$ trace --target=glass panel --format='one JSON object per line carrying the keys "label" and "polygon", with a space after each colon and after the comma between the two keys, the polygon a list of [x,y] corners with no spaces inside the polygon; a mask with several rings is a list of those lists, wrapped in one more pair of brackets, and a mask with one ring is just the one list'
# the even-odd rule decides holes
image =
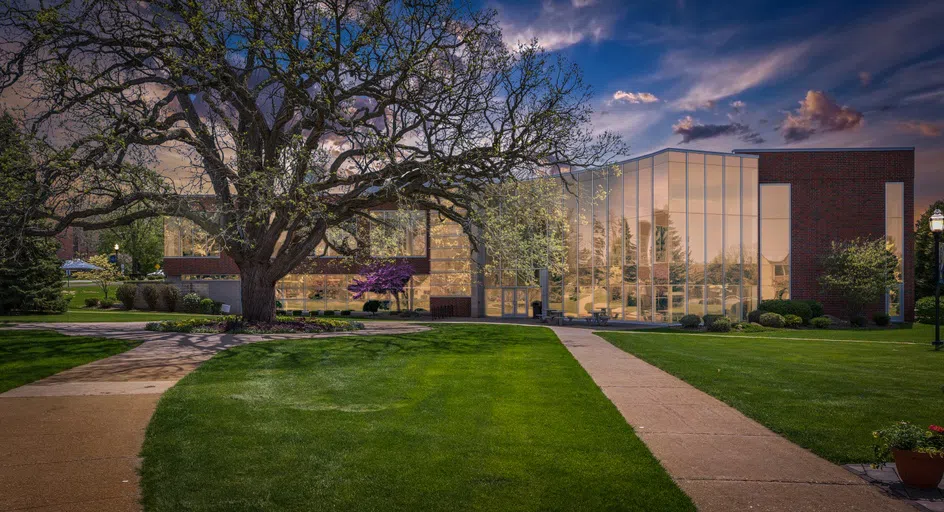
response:
{"label": "glass panel", "polygon": [[647,165],[651,160],[645,158],[640,162],[639,181],[638,210],[639,214],[638,225],[639,248],[638,255],[638,289],[640,320],[652,321],[653,315],[653,292],[652,288],[653,278],[653,271],[652,267],[654,246],[653,241],[653,227],[652,223],[653,209],[653,176],[651,167]]}
{"label": "glass panel", "polygon": [[592,297],[592,310],[599,310],[608,306],[608,252],[607,248],[608,200],[608,178],[606,170],[593,171],[592,241],[593,288]]}
{"label": "glass panel", "polygon": [[579,239],[578,203],[577,196],[579,191],[577,180],[567,176],[563,193],[564,208],[568,221],[566,243],[567,250],[566,255],[566,268],[563,283],[563,289],[564,311],[572,315],[578,315],[578,288],[577,284]]}
{"label": "glass panel", "polygon": [[593,236],[592,229],[593,197],[592,172],[584,172],[578,176],[578,300],[578,316],[587,316],[593,305],[592,290],[593,292],[592,273]]}
{"label": "glass panel", "polygon": [[686,284],[686,248],[687,230],[686,207],[686,169],[685,164],[672,162],[669,166],[669,208],[667,225],[668,229],[666,240],[667,261],[669,265],[669,282],[675,284]]}
{"label": "glass panel", "polygon": [[[706,272],[705,279],[708,284],[717,285],[723,284],[723,260],[724,256],[723,233],[723,219],[721,214],[723,210],[723,168],[719,165],[722,157],[714,155],[706,155],[706,182],[705,186],[706,224],[705,232],[706,242]],[[709,293],[709,302],[714,298]],[[719,306],[721,298],[717,298]]]}
{"label": "glass panel", "polygon": [[371,256],[379,257],[426,256],[427,222],[427,211],[399,210],[389,210],[387,211],[372,211],[372,215],[382,222],[373,223],[370,227]]}
{"label": "glass panel", "polygon": [[624,263],[622,275],[623,281],[624,305],[624,318],[631,320],[639,319],[637,306],[638,248],[638,233],[637,210],[638,193],[637,189],[638,181],[638,162],[623,164],[624,181],[623,210],[625,219],[623,223],[623,229],[625,241],[624,254]]}
{"label": "glass panel", "polygon": [[177,257],[181,256],[181,243],[180,236],[181,232],[179,219],[174,217],[165,217],[163,226],[164,256],[169,257]]}
{"label": "glass panel", "polygon": [[514,300],[515,292],[513,288],[507,288],[502,290],[503,302],[503,307],[502,312],[503,316],[514,316],[514,307],[515,305]]}
{"label": "glass panel", "polygon": [[901,300],[903,295],[903,275],[904,217],[904,184],[899,182],[893,183],[886,183],[885,209],[886,213],[886,243],[898,258],[898,264],[894,271],[894,276],[898,285],[897,289],[890,291],[887,300],[887,313],[896,320],[903,320]]}
{"label": "glass panel", "polygon": [[607,228],[608,232],[609,258],[607,274],[609,295],[607,307],[609,308],[611,317],[615,319],[622,319],[623,305],[622,285],[623,249],[623,210],[624,206],[623,195],[624,190],[623,175],[621,167],[615,166],[610,169],[608,185],[608,217]]}
{"label": "glass panel", "polygon": [[760,278],[761,300],[772,299],[789,299],[791,295],[790,284],[791,249],[790,184],[761,184],[760,189],[760,206],[762,214],[760,220]]}

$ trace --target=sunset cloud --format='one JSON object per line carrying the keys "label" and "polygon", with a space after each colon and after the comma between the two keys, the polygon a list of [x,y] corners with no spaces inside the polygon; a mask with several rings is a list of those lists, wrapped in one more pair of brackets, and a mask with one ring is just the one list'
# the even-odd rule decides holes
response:
{"label": "sunset cloud", "polygon": [[501,10],[500,22],[503,40],[510,46],[528,43],[535,39],[545,50],[552,51],[563,49],[587,41],[599,42],[606,39],[611,35],[613,26],[618,18],[613,12],[616,7],[604,5],[594,0],[573,0],[563,3],[550,0],[545,0],[536,16],[533,11],[529,11],[526,16],[520,15],[515,19],[508,8]]}
{"label": "sunset cloud", "polygon": [[944,131],[944,123],[934,123],[922,121],[899,121],[895,126],[898,131],[905,133],[919,135],[925,137],[940,137]]}
{"label": "sunset cloud", "polygon": [[722,136],[735,135],[742,141],[754,144],[759,144],[765,142],[760,134],[754,131],[748,126],[742,123],[716,124],[701,124],[690,116],[686,116],[672,126],[673,133],[683,136],[679,144],[685,144],[699,140],[708,139]]}
{"label": "sunset cloud", "polygon": [[863,114],[847,106],[840,106],[831,98],[821,91],[809,90],[804,99],[799,102],[800,108],[793,112],[788,112],[780,127],[782,135],[787,142],[796,142],[804,140],[819,132],[835,132],[851,130],[859,127],[863,121]]}
{"label": "sunset cloud", "polygon": [[646,92],[626,92],[619,90],[613,94],[613,100],[626,102],[634,104],[645,103],[654,103],[660,101],[654,94]]}

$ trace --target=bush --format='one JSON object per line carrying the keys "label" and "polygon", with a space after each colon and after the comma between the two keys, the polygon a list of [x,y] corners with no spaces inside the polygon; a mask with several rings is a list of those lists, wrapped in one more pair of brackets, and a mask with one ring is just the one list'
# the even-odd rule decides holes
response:
{"label": "bush", "polygon": [[333,310],[327,310],[325,311],[324,312],[324,316],[333,316],[335,315],[335,311]]}
{"label": "bush", "polygon": [[759,323],[764,327],[779,328],[784,327],[785,323],[785,318],[781,315],[777,313],[770,312],[766,312],[761,314]]}
{"label": "bush", "polygon": [[199,301],[199,312],[210,315],[220,315],[222,312],[222,302],[211,300],[213,299],[205,298]]}
{"label": "bush", "polygon": [[343,316],[350,316],[352,312],[351,310],[343,310],[339,313]]}
{"label": "bush", "polygon": [[363,308],[364,312],[376,313],[381,307],[381,302],[378,300],[369,300],[364,303]]}
{"label": "bush", "polygon": [[792,328],[797,328],[803,325],[803,321],[801,317],[793,314],[788,314],[783,316],[784,322],[785,327]]}
{"label": "bush", "polygon": [[863,316],[853,316],[850,320],[850,324],[855,327],[867,327],[867,319]]}
{"label": "bush", "polygon": [[169,312],[173,312],[177,310],[180,300],[180,290],[176,286],[170,285],[165,285],[161,291],[166,306]]}
{"label": "bush", "polygon": [[[935,300],[933,296],[931,297],[925,297],[918,300],[915,306],[915,321],[925,324],[934,325],[935,323]],[[941,314],[941,320],[944,324],[944,314]]]}
{"label": "bush", "polygon": [[829,317],[822,316],[818,317],[812,318],[810,323],[814,327],[818,329],[824,329],[828,328],[832,325],[832,321]]}
{"label": "bush", "polygon": [[760,317],[760,315],[764,312],[760,310],[753,310],[755,311],[751,311],[748,315],[748,321],[751,323],[759,323]]}
{"label": "bush", "polygon": [[134,306],[135,299],[137,292],[137,286],[134,284],[126,283],[119,286],[116,291],[116,297],[122,304],[126,310],[131,310]]}
{"label": "bush", "polygon": [[275,312],[277,316],[283,316],[287,315],[287,311],[279,308],[280,304],[280,303],[277,302],[277,308]]}
{"label": "bush", "polygon": [[888,314],[884,313],[874,313],[873,316],[873,322],[878,326],[887,326],[890,324],[891,318]]}
{"label": "bush", "polygon": [[309,314],[311,317],[315,317],[319,315],[319,311],[317,310],[313,310],[309,312]]}
{"label": "bush", "polygon": [[293,317],[298,317],[302,316],[302,310],[292,310],[291,313]]}
{"label": "bush", "polygon": [[703,322],[706,328],[709,328],[717,319],[726,318],[722,315],[710,314],[703,317]]}
{"label": "bush", "polygon": [[782,316],[790,314],[799,316],[804,324],[808,323],[814,316],[810,305],[807,301],[793,300],[763,300],[757,308],[763,312],[769,312],[778,314]]}
{"label": "bush", "polygon": [[727,332],[731,331],[732,327],[730,320],[725,317],[720,317],[715,319],[714,319],[710,325],[706,325],[708,331],[715,332]]}
{"label": "bush", "polygon": [[692,314],[688,314],[680,318],[679,322],[683,328],[690,329],[698,328],[701,323],[701,319],[696,315]]}
{"label": "bush", "polygon": [[96,297],[89,297],[91,298],[86,298],[84,302],[86,308],[94,308],[99,306],[100,304],[100,299]]}
{"label": "bush", "polygon": [[813,300],[796,300],[796,302],[805,303],[811,308],[812,318],[821,317],[825,315],[824,307],[819,301]]}
{"label": "bush", "polygon": [[115,303],[115,301],[111,299],[101,299],[99,302],[99,307],[102,309],[109,309],[113,307]]}
{"label": "bush", "polygon": [[182,297],[181,302],[181,311],[188,313],[199,313],[200,311],[202,298],[198,294],[194,293],[188,293]]}
{"label": "bush", "polygon": [[141,292],[149,310],[154,311],[158,309],[159,300],[162,293],[161,287],[157,285],[148,284],[143,286]]}

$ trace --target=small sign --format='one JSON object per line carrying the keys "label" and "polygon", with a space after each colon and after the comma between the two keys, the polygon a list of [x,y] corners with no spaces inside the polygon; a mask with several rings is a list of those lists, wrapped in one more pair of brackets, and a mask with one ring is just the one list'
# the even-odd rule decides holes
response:
{"label": "small sign", "polygon": [[108,259],[109,263],[114,264],[118,263],[117,262],[117,256],[115,255],[110,255]]}

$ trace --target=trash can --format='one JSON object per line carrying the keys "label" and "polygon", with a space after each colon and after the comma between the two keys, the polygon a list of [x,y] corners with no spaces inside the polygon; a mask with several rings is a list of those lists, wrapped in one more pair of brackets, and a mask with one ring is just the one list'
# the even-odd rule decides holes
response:
{"label": "trash can", "polygon": [[542,301],[535,301],[531,303],[533,315],[533,319],[540,319],[542,314]]}

